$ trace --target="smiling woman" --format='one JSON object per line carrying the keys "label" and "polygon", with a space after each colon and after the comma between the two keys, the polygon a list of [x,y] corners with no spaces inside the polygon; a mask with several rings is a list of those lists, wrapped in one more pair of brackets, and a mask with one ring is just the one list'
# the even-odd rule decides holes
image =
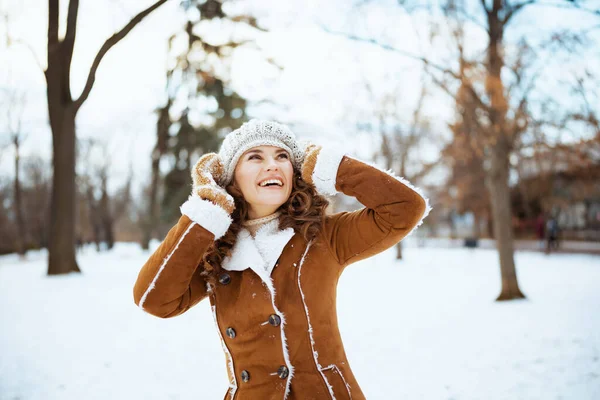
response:
{"label": "smiling woman", "polygon": [[[394,245],[418,226],[429,211],[428,201],[407,182],[336,150],[312,145],[302,148],[289,128],[274,122],[253,120],[227,135],[218,154],[213,153],[202,156],[192,171],[194,186],[191,196],[181,207],[182,216],[141,270],[134,288],[134,298],[139,307],[152,315],[167,318],[181,314],[208,296],[224,351],[230,383],[225,399],[351,399],[360,400],[365,398],[347,360],[337,323],[336,288],[340,276],[348,265],[376,254]],[[356,211],[326,215],[327,199],[338,192],[355,197],[366,207]]]}
{"label": "smiling woman", "polygon": [[254,219],[261,218],[274,213],[278,208],[288,200],[292,189],[293,168],[289,155],[285,149],[273,146],[259,146],[244,153],[239,160],[234,173],[234,180],[249,206],[248,213],[249,218]]}

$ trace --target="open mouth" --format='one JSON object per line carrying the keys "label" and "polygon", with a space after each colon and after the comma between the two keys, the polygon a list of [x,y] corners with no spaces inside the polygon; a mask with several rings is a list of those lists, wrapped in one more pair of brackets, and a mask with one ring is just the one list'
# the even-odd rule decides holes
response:
{"label": "open mouth", "polygon": [[258,186],[262,188],[279,188],[283,187],[283,183],[281,180],[277,179],[271,179],[260,182]]}

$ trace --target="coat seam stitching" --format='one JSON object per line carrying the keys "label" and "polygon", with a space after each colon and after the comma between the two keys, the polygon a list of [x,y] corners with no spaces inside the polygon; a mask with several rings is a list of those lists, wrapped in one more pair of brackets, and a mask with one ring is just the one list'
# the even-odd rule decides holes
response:
{"label": "coat seam stitching", "polygon": [[158,270],[156,274],[152,280],[149,284],[140,301],[139,306],[142,310],[144,310],[143,306],[149,294],[155,287],[155,285],[161,273],[165,268],[169,261],[175,253],[179,246],[183,241],[194,225],[199,225],[195,222],[191,220],[187,226],[182,236],[177,242],[172,245]]}
{"label": "coat seam stitching", "polygon": [[301,298],[304,308],[306,320],[309,328],[308,331],[309,341],[313,355],[313,360],[316,370],[320,374],[322,378],[321,382],[325,385],[325,388],[331,397],[331,399],[335,400],[333,389],[327,380],[327,379],[321,369],[317,359],[317,353],[314,346],[314,339],[312,333],[312,324],[311,324],[307,305],[304,298],[304,294],[301,287],[301,270],[304,263],[304,260],[311,246],[311,242],[309,242],[302,258],[299,264],[298,271],[298,287],[300,292]]}
{"label": "coat seam stitching", "polygon": [[220,326],[218,320],[216,309],[216,294],[213,298],[213,305],[211,306],[218,334],[221,340],[222,345],[226,353],[229,357],[230,363],[228,366],[231,372],[233,382],[230,382],[230,387],[228,392],[232,400],[234,400],[237,394],[238,385],[235,373],[235,369],[233,356],[226,343],[220,330]]}
{"label": "coat seam stitching", "polygon": [[352,400],[352,396],[350,390],[350,386],[347,382],[342,372],[337,365],[338,364],[331,364],[323,369],[323,371],[328,369],[331,368],[335,368],[339,374],[346,388],[349,398],[349,400]]}

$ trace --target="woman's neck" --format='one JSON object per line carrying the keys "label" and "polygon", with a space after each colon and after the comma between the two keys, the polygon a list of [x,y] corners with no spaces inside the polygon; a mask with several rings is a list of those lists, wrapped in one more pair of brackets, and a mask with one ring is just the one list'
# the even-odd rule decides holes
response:
{"label": "woman's neck", "polygon": [[269,215],[260,218],[248,219],[241,224],[254,236],[260,227],[269,222],[277,218],[281,215],[281,211],[277,211]]}
{"label": "woman's neck", "polygon": [[270,216],[278,210],[279,206],[271,205],[253,204],[248,208],[247,219],[252,220]]}

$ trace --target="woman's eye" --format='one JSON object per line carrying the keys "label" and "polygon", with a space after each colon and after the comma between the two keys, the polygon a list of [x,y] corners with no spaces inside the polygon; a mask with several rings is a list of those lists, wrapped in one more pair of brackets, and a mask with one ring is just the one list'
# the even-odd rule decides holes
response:
{"label": "woman's eye", "polygon": [[[255,154],[248,156],[248,160],[252,160],[257,159],[255,160],[260,160],[263,158],[259,155]],[[279,158],[288,159],[289,157],[287,153],[282,153],[278,155]]]}

